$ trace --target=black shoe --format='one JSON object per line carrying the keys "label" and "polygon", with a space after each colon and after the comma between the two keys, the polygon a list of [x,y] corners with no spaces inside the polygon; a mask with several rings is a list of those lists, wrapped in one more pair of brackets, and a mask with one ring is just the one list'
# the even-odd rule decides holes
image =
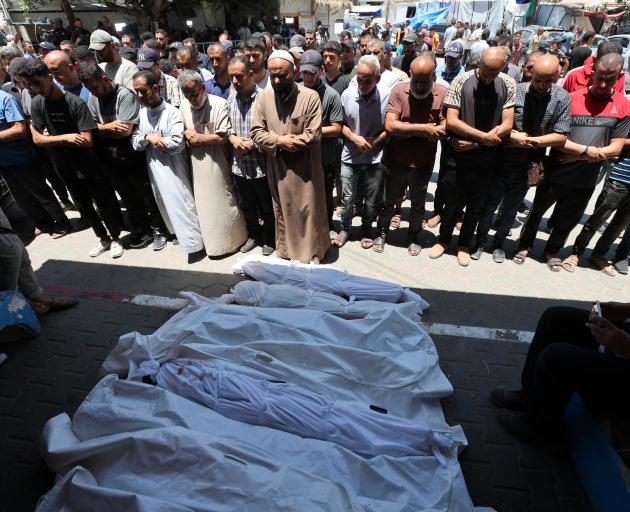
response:
{"label": "black shoe", "polygon": [[136,233],[132,234],[129,245],[130,248],[135,249],[140,249],[145,247],[154,241],[154,237],[146,233]]}
{"label": "black shoe", "polygon": [[496,263],[501,263],[505,261],[505,253],[502,249],[498,248],[494,250],[492,254],[493,260]]}
{"label": "black shoe", "polygon": [[566,452],[567,448],[566,442],[563,438],[550,435],[549,433],[542,432],[532,426],[529,417],[526,413],[510,411],[502,409],[497,412],[497,418],[500,424],[511,434],[520,440],[538,447],[546,451],[557,453]]}
{"label": "black shoe", "polygon": [[499,408],[504,409],[509,409],[513,411],[524,412],[527,410],[526,405],[522,397],[521,392],[510,391],[502,388],[498,388],[491,391],[490,395],[490,399],[493,404]]}
{"label": "black shoe", "polygon": [[484,252],[484,251],[483,247],[479,246],[478,246],[473,249],[473,250],[470,255],[471,259],[476,260],[480,260]]}
{"label": "black shoe", "polygon": [[624,258],[618,261],[617,261],[613,264],[615,268],[619,273],[623,275],[627,275],[629,267],[627,258]]}
{"label": "black shoe", "polygon": [[207,255],[205,249],[205,248],[201,249],[201,250],[191,253],[188,254],[188,263],[191,264],[196,263],[205,259]]}
{"label": "black shoe", "polygon": [[153,235],[153,245],[152,247],[154,251],[158,251],[163,250],[167,243],[167,237],[162,233],[158,231],[155,231]]}
{"label": "black shoe", "polygon": [[255,248],[257,244],[256,245],[256,240],[252,238],[248,238],[246,242],[241,246],[240,251],[241,253],[245,253],[249,252]]}
{"label": "black shoe", "polygon": [[262,248],[262,255],[265,256],[270,256],[275,250],[275,248],[271,246],[267,245],[263,245]]}

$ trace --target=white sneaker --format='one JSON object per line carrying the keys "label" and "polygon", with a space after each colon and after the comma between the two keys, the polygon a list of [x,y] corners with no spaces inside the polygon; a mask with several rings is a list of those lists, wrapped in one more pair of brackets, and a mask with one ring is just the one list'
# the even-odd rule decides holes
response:
{"label": "white sneaker", "polygon": [[110,248],[111,242],[101,240],[89,253],[90,258],[91,257],[96,257],[107,251]]}
{"label": "white sneaker", "polygon": [[124,252],[124,249],[120,242],[116,241],[112,241],[110,247],[110,256],[114,259],[118,258],[122,256]]}

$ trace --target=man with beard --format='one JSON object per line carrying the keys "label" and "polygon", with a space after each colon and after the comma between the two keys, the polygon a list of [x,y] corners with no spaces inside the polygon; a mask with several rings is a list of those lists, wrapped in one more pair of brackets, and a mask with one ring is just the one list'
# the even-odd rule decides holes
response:
{"label": "man with beard", "polygon": [[276,220],[276,250],[279,257],[304,262],[320,263],[330,244],[326,214],[325,188],[320,149],[322,114],[319,96],[315,91],[302,87],[298,88],[294,80],[294,60],[289,52],[280,50],[272,53],[268,60],[268,67],[273,90],[267,89],[261,92],[254,106],[254,115],[251,132],[253,142],[267,152],[267,169]]}
{"label": "man with beard", "polygon": [[517,84],[516,95],[514,128],[510,135],[510,139],[499,150],[497,168],[485,198],[477,229],[476,246],[471,257],[476,261],[483,255],[494,213],[500,203],[502,207],[495,223],[496,232],[493,239],[492,248],[493,261],[499,263],[505,261],[504,242],[516,217],[517,211],[527,192],[528,166],[533,162],[541,162],[547,147],[559,147],[563,146],[571,129],[570,106],[570,95],[557,84],[559,60],[553,55],[542,55],[534,62],[532,82]]}
{"label": "man with beard", "polygon": [[159,83],[160,91],[160,97],[173,106],[179,107],[181,102],[181,91],[177,82],[177,79],[170,75],[166,74],[160,70],[160,63],[159,54],[153,49],[143,47],[137,51],[138,61],[137,66],[139,70],[145,70],[150,71]]}
{"label": "man with beard", "polygon": [[403,50],[403,55],[398,55],[392,60],[392,65],[400,69],[409,76],[411,63],[417,56],[418,37],[412,33],[407,35],[406,34],[402,40]]}
{"label": "man with beard", "polygon": [[149,71],[139,71],[134,77],[133,84],[138,99],[143,106],[140,110],[139,121],[131,140],[133,148],[138,151],[146,151],[146,157],[149,168],[149,177],[155,198],[169,233],[176,235],[181,250],[189,256],[189,262],[196,260],[196,256],[204,257],[202,236],[194,200],[188,157],[185,151],[184,127],[181,115],[177,108],[165,102],[159,95],[159,83]]}
{"label": "man with beard", "polygon": [[250,38],[246,43],[244,54],[250,61],[250,67],[254,81],[260,90],[272,87],[269,77],[269,72],[265,69],[264,62],[266,48],[264,43],[258,38]]}
{"label": "man with beard", "polygon": [[122,59],[115,48],[111,35],[103,30],[95,30],[90,37],[90,44],[89,49],[95,51],[100,66],[114,83],[121,85],[133,90],[133,76],[138,70],[136,66],[128,60]]}
{"label": "man with beard", "polygon": [[340,68],[343,74],[348,76],[350,81],[352,79],[356,76],[356,65],[355,67],[356,59],[356,45],[354,41],[350,38],[343,41],[341,43],[342,50],[341,55],[341,66]]}
{"label": "man with beard", "polygon": [[446,120],[443,114],[443,103],[447,90],[446,86],[435,83],[436,58],[429,52],[422,54],[413,61],[410,68],[411,74],[410,81],[395,86],[390,95],[384,128],[391,137],[389,174],[386,178],[386,201],[384,210],[379,217],[379,236],[374,242],[372,249],[378,253],[383,252],[397,199],[404,194],[405,189],[409,185],[411,210],[408,233],[408,253],[412,256],[417,256],[421,249],[418,238],[422,228],[425,208],[425,199],[429,180],[432,174],[438,139],[446,135]]}
{"label": "man with beard", "polygon": [[169,40],[168,33],[163,29],[157,29],[155,32],[155,39],[158,46],[157,50],[161,53],[161,57],[165,59],[169,59]]}
{"label": "man with beard", "polygon": [[464,66],[462,65],[462,61],[465,48],[464,49],[464,44],[459,41],[454,41],[447,47],[445,47],[445,64],[437,67],[436,72],[436,76],[449,84],[458,76],[464,73]]}
{"label": "man with beard", "polygon": [[177,50],[176,58],[177,66],[180,70],[192,70],[198,72],[202,77],[206,83],[212,79],[213,75],[207,70],[203,68],[200,68],[198,54],[199,53],[197,47],[185,46]]}
{"label": "man with beard", "polygon": [[229,57],[226,49],[221,43],[214,43],[208,47],[207,53],[214,70],[214,76],[209,80],[205,82],[205,89],[208,94],[214,95],[226,100],[229,95],[231,83],[228,71],[228,65]]}
{"label": "man with beard", "polygon": [[212,257],[232,253],[239,249],[247,239],[247,232],[245,222],[239,209],[232,185],[232,180],[226,147],[230,125],[230,113],[227,103],[224,99],[205,91],[202,77],[194,71],[186,70],[177,79],[185,99],[180,107],[185,129],[184,133],[191,157],[195,201],[206,254]]}

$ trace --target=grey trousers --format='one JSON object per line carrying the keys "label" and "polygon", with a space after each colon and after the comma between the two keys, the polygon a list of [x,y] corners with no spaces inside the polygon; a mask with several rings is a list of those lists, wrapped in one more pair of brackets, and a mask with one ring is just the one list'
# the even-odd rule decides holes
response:
{"label": "grey trousers", "polygon": [[14,233],[4,233],[0,232],[0,291],[18,290],[27,298],[36,300],[43,295],[43,290],[39,285],[34,273],[27,250],[20,238]]}

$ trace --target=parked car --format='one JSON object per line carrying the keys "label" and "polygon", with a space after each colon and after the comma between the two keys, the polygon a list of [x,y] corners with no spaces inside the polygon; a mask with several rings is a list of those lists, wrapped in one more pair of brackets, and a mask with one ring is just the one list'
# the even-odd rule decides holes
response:
{"label": "parked car", "polygon": [[[531,42],[534,36],[541,27],[540,25],[529,25],[520,30],[522,34],[521,41],[522,43],[528,46]],[[564,27],[556,26],[542,26],[546,33],[548,31],[559,32],[563,33],[566,29]]]}

